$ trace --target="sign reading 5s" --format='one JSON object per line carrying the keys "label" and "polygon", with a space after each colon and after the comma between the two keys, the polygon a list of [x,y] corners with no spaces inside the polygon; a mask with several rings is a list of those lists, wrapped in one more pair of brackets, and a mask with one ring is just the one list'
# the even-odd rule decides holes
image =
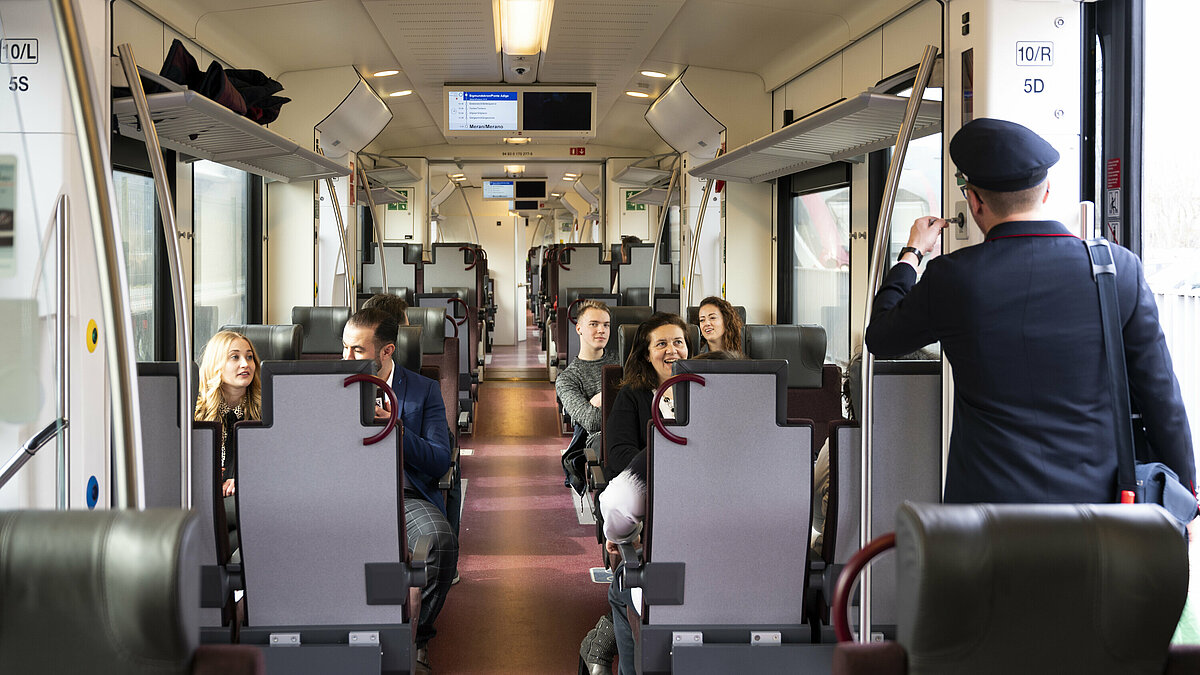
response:
{"label": "sign reading 5s", "polygon": [[25,92],[29,90],[29,80],[28,76],[10,76],[8,84],[8,90],[11,92]]}

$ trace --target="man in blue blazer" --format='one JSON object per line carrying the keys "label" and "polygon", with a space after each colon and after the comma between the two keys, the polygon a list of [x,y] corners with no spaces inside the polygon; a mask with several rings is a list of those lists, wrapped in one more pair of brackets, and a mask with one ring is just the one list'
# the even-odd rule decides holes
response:
{"label": "man in blue blazer", "polygon": [[[419,536],[428,534],[434,536],[433,561],[429,568],[429,581],[422,590],[422,601],[416,640],[419,667],[428,668],[426,644],[437,633],[432,624],[442,607],[455,575],[458,556],[458,542],[446,518],[445,506],[438,488],[438,480],[450,468],[451,448],[444,407],[438,383],[417,373],[395,365],[393,360],[399,323],[394,316],[380,309],[364,309],[351,316],[343,330],[343,360],[374,360],[377,375],[391,386],[401,407],[398,417],[403,424],[404,497],[407,538],[410,554]],[[386,418],[390,413],[390,403],[385,397],[376,406],[376,418]]]}
{"label": "man in blue blazer", "polygon": [[[1115,433],[1100,321],[1098,293],[1085,244],[1062,224],[1043,217],[1048,192],[1047,173],[1060,155],[1044,140],[1020,124],[980,118],[963,126],[950,143],[950,154],[966,184],[962,187],[974,220],[985,236],[985,242],[931,260],[918,283],[916,271],[924,254],[934,250],[948,221],[932,217],[919,218],[912,226],[907,245],[878,292],[865,338],[868,348],[879,357],[894,357],[940,340],[954,375],[954,413],[944,497],[946,502],[1096,503],[1117,501]],[[1151,458],[1171,466],[1185,486],[1195,493],[1195,470],[1188,421],[1152,295],[1136,255],[1114,245],[1120,315],[1130,391],[1135,408],[1142,411]]]}

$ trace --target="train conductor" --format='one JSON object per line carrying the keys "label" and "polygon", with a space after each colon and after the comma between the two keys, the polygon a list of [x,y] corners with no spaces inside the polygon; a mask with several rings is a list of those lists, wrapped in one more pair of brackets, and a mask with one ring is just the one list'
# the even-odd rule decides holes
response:
{"label": "train conductor", "polygon": [[[1095,503],[1116,501],[1117,456],[1097,292],[1085,244],[1061,223],[1044,217],[1049,168],[1059,160],[1058,151],[1031,130],[1011,122],[984,118],[969,122],[956,133],[949,146],[971,214],[986,241],[930,260],[919,283],[916,274],[923,257],[938,246],[946,220],[924,216],[913,223],[907,243],[877,294],[865,338],[868,348],[880,358],[895,357],[940,340],[954,376],[954,412],[944,502]],[[1154,300],[1138,258],[1124,247],[1113,246],[1128,379],[1133,406],[1142,412],[1151,459],[1167,464],[1194,494],[1195,472],[1189,425]]]}

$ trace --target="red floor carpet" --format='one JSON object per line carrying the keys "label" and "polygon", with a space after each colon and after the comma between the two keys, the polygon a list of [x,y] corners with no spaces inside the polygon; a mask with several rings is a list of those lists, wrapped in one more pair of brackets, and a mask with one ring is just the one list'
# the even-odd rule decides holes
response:
{"label": "red floor carpet", "polygon": [[608,608],[605,585],[591,583],[587,569],[598,564],[599,554],[592,527],[579,525],[571,501],[572,492],[563,486],[559,452],[569,439],[558,434],[553,385],[547,382],[483,382],[480,389],[475,437],[463,439],[462,447],[474,449],[474,455],[462,457],[462,472],[468,483],[460,536],[460,583],[453,587],[437,623],[438,637],[430,643],[431,664],[435,673],[537,673],[568,674],[576,672],[580,640]]}

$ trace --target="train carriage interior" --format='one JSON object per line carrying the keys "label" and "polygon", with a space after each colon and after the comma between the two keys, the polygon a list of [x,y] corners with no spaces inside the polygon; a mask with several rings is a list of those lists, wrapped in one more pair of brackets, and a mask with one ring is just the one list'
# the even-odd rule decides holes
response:
{"label": "train carriage interior", "polygon": [[[1179,436],[1191,474],[1168,478],[1192,493],[1200,424],[1200,174],[1190,116],[1200,98],[1181,76],[1200,8],[1183,0],[0,0],[0,550],[0,673],[193,673],[401,675],[411,673],[1197,673],[1200,658],[1200,543],[1156,505],[1102,504],[1048,493],[1045,503],[965,503],[947,488],[963,455],[966,410],[996,412],[1002,432],[1057,427],[1058,400],[1022,418],[969,386],[968,371],[997,352],[960,350],[1008,332],[999,312],[896,358],[863,348],[882,311],[926,301],[929,326],[986,297],[965,285],[877,304],[937,284],[934,272],[996,245],[996,196],[972,166],[1003,161],[1012,146],[955,158],[951,139],[989,119],[1021,124],[1057,154],[1040,172],[1038,209],[1059,237],[1102,238],[1133,253],[1141,295],[1123,295],[1154,319]],[[1090,360],[1101,328],[1079,339],[1070,314],[1038,317],[1017,314],[1078,357],[1042,366],[1074,377],[1119,361]],[[1144,366],[1126,351],[1131,393],[1101,405],[1133,407],[1139,461],[1156,458],[1155,399],[1141,385]],[[1015,287],[1062,271],[979,266],[972,274]],[[926,215],[942,234],[925,252],[911,245]],[[889,269],[918,272],[900,292]],[[998,377],[1024,381],[1018,360]],[[1094,290],[1069,301],[1094,306]]]}

